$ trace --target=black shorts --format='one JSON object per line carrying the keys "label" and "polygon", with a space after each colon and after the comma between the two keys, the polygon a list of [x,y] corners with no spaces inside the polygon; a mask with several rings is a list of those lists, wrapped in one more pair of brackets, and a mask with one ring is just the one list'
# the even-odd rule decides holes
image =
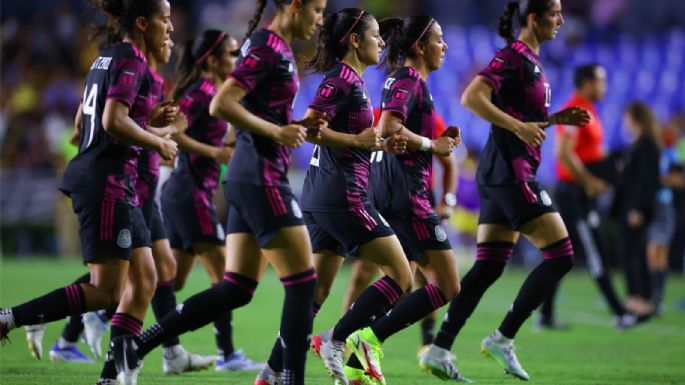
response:
{"label": "black shorts", "polygon": [[147,199],[145,200],[141,200],[141,208],[143,217],[148,228],[150,230],[151,240],[153,242],[167,238],[162,218],[159,207],[154,199]]}
{"label": "black shorts", "polygon": [[358,256],[358,247],[378,238],[395,235],[389,224],[372,205],[365,206],[347,211],[323,212],[304,212],[304,220],[310,236],[313,252],[328,250],[334,251],[345,257],[352,256]]}
{"label": "black shorts", "polygon": [[194,253],[193,243],[205,243],[213,245],[224,245],[225,239],[225,233],[214,206],[208,193],[195,188],[192,193],[192,199],[179,200],[163,192],[161,198],[162,211],[165,228],[172,249],[182,250],[189,253]]}
{"label": "black shorts", "polygon": [[397,235],[406,256],[409,261],[416,261],[420,259],[427,250],[451,250],[452,248],[445,229],[436,213],[424,219],[408,219],[386,213],[386,217],[390,225]]}
{"label": "black shorts", "polygon": [[557,212],[548,193],[539,187],[538,182],[529,182],[525,184],[499,185],[477,185],[481,203],[479,219],[479,224],[498,224],[507,225],[512,229],[518,231],[522,225],[547,213]]}
{"label": "black shorts", "polygon": [[278,187],[254,185],[231,181],[224,184],[224,192],[229,208],[226,230],[226,234],[239,233],[251,233],[255,238],[259,246],[263,249],[278,234],[281,228],[304,225],[302,212],[296,198],[289,187]]}
{"label": "black shorts", "polygon": [[141,209],[121,202],[102,201],[72,193],[71,197],[74,211],[78,217],[80,226],[79,230],[81,241],[84,263],[89,263],[103,256],[103,254],[112,255],[125,260],[131,260],[131,250],[142,247],[151,247],[150,232],[146,225]]}

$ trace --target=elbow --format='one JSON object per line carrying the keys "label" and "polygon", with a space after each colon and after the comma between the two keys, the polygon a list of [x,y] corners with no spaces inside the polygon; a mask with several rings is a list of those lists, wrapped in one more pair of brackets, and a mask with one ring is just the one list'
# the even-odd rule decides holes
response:
{"label": "elbow", "polygon": [[470,110],[473,110],[474,99],[473,94],[467,91],[463,93],[460,101],[462,106]]}
{"label": "elbow", "polygon": [[211,101],[209,107],[209,112],[210,116],[217,118],[218,118],[220,114],[218,102],[216,97],[213,97]]}

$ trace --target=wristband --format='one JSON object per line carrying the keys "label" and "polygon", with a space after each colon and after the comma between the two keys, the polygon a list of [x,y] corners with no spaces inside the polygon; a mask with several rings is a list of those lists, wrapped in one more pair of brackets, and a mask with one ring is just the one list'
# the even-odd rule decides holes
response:
{"label": "wristband", "polygon": [[421,137],[422,141],[420,148],[420,151],[429,151],[431,148],[431,141],[429,138],[425,137]]}

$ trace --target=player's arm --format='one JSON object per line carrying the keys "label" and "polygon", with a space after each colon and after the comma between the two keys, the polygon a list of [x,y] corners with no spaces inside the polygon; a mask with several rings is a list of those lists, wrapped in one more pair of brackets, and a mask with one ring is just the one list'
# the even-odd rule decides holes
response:
{"label": "player's arm", "polygon": [[440,137],[426,142],[425,138],[416,134],[404,126],[402,118],[399,114],[391,111],[382,111],[378,126],[382,138],[387,138],[398,134],[407,138],[406,147],[410,149],[428,151],[438,155],[447,155],[451,153],[454,142],[453,138],[445,137]]}
{"label": "player's arm", "polygon": [[[178,147],[183,151],[199,155],[200,156],[213,159],[220,163],[227,163],[230,157],[230,149],[225,146],[217,147],[198,141],[194,139],[185,133],[186,129],[178,129],[171,135],[172,139],[178,143]],[[184,116],[183,114],[179,114],[180,116]]]}
{"label": "player's arm", "polygon": [[171,140],[160,137],[148,132],[139,126],[129,115],[129,107],[117,99],[109,98],[106,102],[102,119],[103,129],[113,137],[125,143],[132,145],[137,145],[158,151],[164,159],[169,159],[176,155],[176,143]]}
{"label": "player's arm", "polygon": [[576,139],[572,136],[558,133],[555,148],[555,153],[559,160],[564,166],[585,189],[587,194],[592,197],[599,195],[605,191],[608,187],[607,183],[591,174],[574,151],[577,143]]}
{"label": "player's arm", "polygon": [[281,144],[291,147],[298,147],[305,141],[306,135],[306,131],[303,126],[296,124],[281,127],[275,124],[258,117],[247,110],[239,103],[246,94],[245,89],[238,84],[238,81],[233,78],[228,78],[222,85],[210,103],[209,111],[211,116],[227,121],[233,125],[271,139]]}
{"label": "player's arm", "polygon": [[449,218],[453,212],[457,202],[455,192],[457,190],[458,178],[458,169],[455,155],[451,154],[448,156],[438,156],[437,158],[442,167],[443,172],[442,177],[442,187],[443,193],[441,198],[435,208],[436,213],[442,218],[445,219]]}
{"label": "player's arm", "polygon": [[546,133],[542,129],[548,125],[546,122],[522,122],[503,111],[493,104],[491,100],[492,92],[492,85],[482,76],[480,75],[475,77],[465,90],[462,96],[461,101],[462,105],[470,110],[478,116],[495,125],[510,131],[518,136],[524,143],[539,146],[546,137]]}
{"label": "player's arm", "polygon": [[80,129],[82,121],[83,111],[83,105],[84,104],[80,103],[76,114],[74,124],[74,128],[71,134],[70,139],[70,143],[76,146],[79,146],[80,140]]}
{"label": "player's arm", "polygon": [[[327,122],[327,118],[325,114],[311,108],[308,108],[303,119],[299,122],[306,126],[308,130],[307,141],[317,145],[336,148],[345,147],[352,147],[369,149],[378,148],[380,144],[380,140],[373,127],[368,128],[358,134],[351,134],[338,132],[326,126]],[[319,127],[311,127],[311,124],[319,124]],[[314,131],[318,135],[309,134],[310,131]],[[312,122],[310,124],[304,122]]]}

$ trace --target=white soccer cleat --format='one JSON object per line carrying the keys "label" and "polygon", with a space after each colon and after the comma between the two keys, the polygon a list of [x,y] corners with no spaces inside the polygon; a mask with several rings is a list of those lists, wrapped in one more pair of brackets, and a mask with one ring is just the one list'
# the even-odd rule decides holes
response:
{"label": "white soccer cleat", "polygon": [[481,352],[485,355],[492,358],[504,369],[506,373],[525,381],[529,381],[529,376],[525,370],[522,367],[515,354],[515,348],[512,341],[506,342],[497,341],[493,334],[484,338],[481,345]]}
{"label": "white soccer cleat", "polygon": [[164,374],[180,374],[186,372],[197,371],[206,369],[212,365],[215,361],[214,356],[204,356],[187,352],[181,345],[175,345],[175,346],[163,349],[163,370]]}
{"label": "white soccer cleat", "polygon": [[261,370],[264,366],[265,362],[256,362],[247,357],[242,349],[234,350],[225,360],[222,354],[216,362],[215,371],[252,371]]}
{"label": "white soccer cleat", "polygon": [[102,338],[107,331],[107,323],[95,312],[87,312],[82,315],[82,322],[84,326],[84,333],[85,341],[93,354],[97,358],[103,358],[101,343]]}
{"label": "white soccer cleat", "polygon": [[273,371],[271,367],[266,362],[260,371],[255,378],[254,385],[282,385],[283,381],[283,372],[277,372]]}
{"label": "white soccer cleat", "polygon": [[443,380],[453,380],[459,382],[472,382],[471,380],[461,375],[456,367],[455,362],[456,358],[450,351],[431,344],[432,345],[427,345],[425,350],[419,354],[419,366],[424,373],[428,373]]}
{"label": "white soccer cleat", "polygon": [[344,371],[345,342],[332,340],[330,340],[323,343],[320,348],[320,354],[325,366],[328,370],[329,374],[334,381],[336,385],[350,385]]}
{"label": "white soccer cleat", "polygon": [[25,326],[27,343],[29,349],[32,355],[36,359],[41,360],[43,356],[43,349],[42,342],[46,328],[45,324],[39,324],[37,325],[29,325]]}

